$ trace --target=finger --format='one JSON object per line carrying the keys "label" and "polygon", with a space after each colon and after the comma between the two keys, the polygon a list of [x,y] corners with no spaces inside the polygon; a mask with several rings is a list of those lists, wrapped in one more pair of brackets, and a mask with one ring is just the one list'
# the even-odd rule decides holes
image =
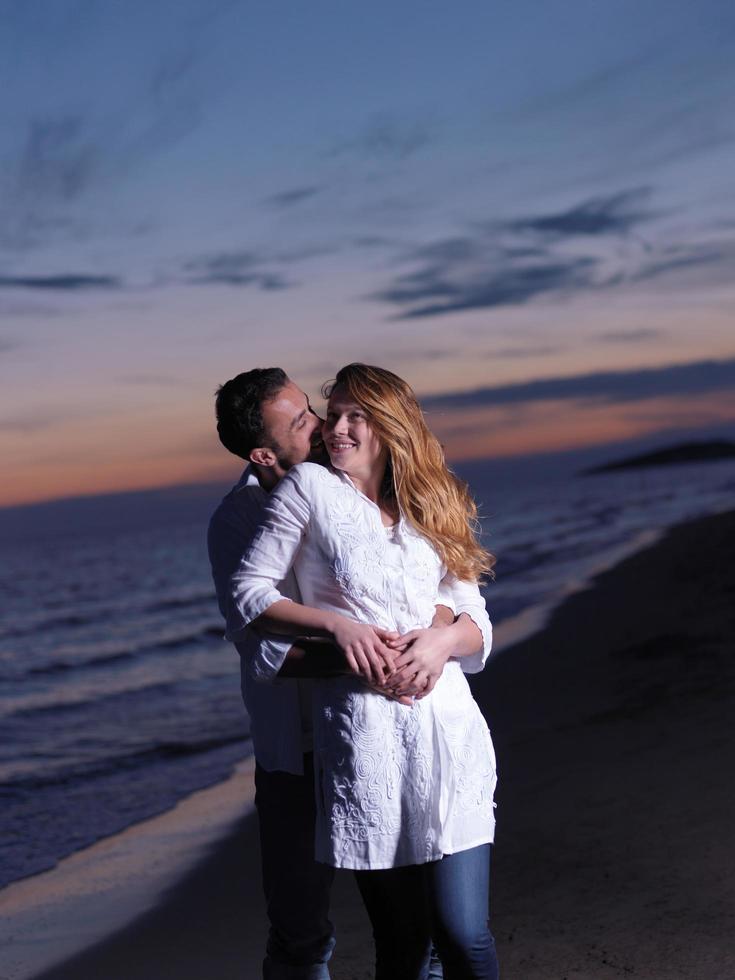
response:
{"label": "finger", "polygon": [[414,662],[415,656],[409,649],[396,656],[394,660],[394,670],[398,671],[408,666]]}
{"label": "finger", "polygon": [[374,681],[373,673],[371,665],[363,650],[358,645],[353,648],[355,659],[358,665],[358,673],[370,682]]}
{"label": "finger", "polygon": [[416,686],[415,679],[418,673],[414,672],[411,676],[405,677],[400,681],[393,683],[393,688],[396,693],[400,695],[417,692],[423,689],[423,684],[420,688]]}
{"label": "finger", "polygon": [[429,674],[426,685],[423,692],[422,691],[422,696],[425,696],[430,693],[434,688],[437,682],[440,675],[434,674]]}
{"label": "finger", "polygon": [[413,630],[400,636],[400,641],[407,644],[412,642],[417,639],[421,632],[420,630]]}
{"label": "finger", "polygon": [[395,687],[396,693],[400,695],[409,694],[418,694],[424,692],[428,678],[428,673],[423,670],[419,670],[407,684]]}
{"label": "finger", "polygon": [[402,652],[409,648],[409,644],[404,642],[399,638],[397,639],[388,641],[388,645],[392,650]]}
{"label": "finger", "polygon": [[373,631],[383,642],[387,643],[398,639],[400,635],[397,631],[389,630],[374,626],[372,626]]}
{"label": "finger", "polygon": [[403,668],[394,671],[390,678],[390,682],[391,686],[398,688],[412,681],[419,669],[419,665],[413,663],[409,663]]}
{"label": "finger", "polygon": [[384,670],[385,664],[384,660],[378,655],[376,651],[369,646],[363,648],[363,654],[369,666],[371,677],[374,683],[382,685],[386,671]]}

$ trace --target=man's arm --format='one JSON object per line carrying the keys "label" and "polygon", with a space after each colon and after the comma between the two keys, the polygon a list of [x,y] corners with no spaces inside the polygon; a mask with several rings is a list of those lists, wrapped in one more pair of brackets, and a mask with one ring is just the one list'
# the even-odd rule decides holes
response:
{"label": "man's arm", "polygon": [[348,664],[342,651],[335,645],[323,640],[311,639],[303,639],[292,645],[288,651],[285,659],[278,673],[278,678],[322,678],[333,677],[353,673]]}

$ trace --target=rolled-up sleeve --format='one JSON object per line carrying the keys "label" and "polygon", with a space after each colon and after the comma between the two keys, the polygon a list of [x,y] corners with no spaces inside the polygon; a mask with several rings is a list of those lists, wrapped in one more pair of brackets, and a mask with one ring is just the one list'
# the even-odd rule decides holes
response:
{"label": "rolled-up sleeve", "polygon": [[307,481],[300,467],[295,467],[280,482],[270,495],[263,512],[263,520],[248,549],[231,577],[227,608],[227,638],[238,641],[243,629],[277,601],[286,598],[278,589],[278,584],[285,578],[297,555],[310,520],[310,502],[305,485]]}
{"label": "rolled-up sleeve", "polygon": [[[492,642],[492,625],[488,615],[485,601],[477,585],[459,579],[451,573],[447,573],[440,585],[439,596],[451,595],[452,603],[457,616],[465,612],[471,618],[482,634],[482,648],[475,653],[458,659],[465,673],[477,673],[483,669],[491,650]],[[437,600],[449,605],[443,597]]]}

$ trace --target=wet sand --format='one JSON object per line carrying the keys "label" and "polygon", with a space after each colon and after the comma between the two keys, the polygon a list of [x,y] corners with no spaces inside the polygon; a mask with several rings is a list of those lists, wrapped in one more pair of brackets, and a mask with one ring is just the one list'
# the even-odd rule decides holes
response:
{"label": "wet sand", "polygon": [[[541,632],[501,654],[472,684],[492,729],[500,766],[497,842],[493,857],[492,921],[504,980],[601,980],[635,976],[651,980],[724,980],[735,977],[735,839],[735,739],[732,732],[735,715],[735,511],[676,527],[660,542],[597,577],[592,587],[568,598]],[[38,976],[36,980],[208,980],[258,979],[266,926],[260,889],[257,832],[249,817],[151,910],[114,936]],[[339,874],[332,904],[339,937],[332,970],[333,980],[367,980],[372,976],[369,928],[349,873]]]}

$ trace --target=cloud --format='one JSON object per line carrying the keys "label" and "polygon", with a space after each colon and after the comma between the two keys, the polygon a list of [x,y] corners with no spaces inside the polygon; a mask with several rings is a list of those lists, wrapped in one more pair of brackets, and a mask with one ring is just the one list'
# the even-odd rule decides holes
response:
{"label": "cloud", "polygon": [[571,258],[560,258],[555,261],[533,265],[497,267],[489,272],[456,272],[450,267],[455,263],[431,264],[417,271],[396,277],[392,286],[373,295],[377,299],[397,305],[411,308],[397,316],[398,320],[435,316],[455,312],[523,304],[542,294],[557,294],[575,290],[592,288],[597,282],[597,260],[591,257]]}
{"label": "cloud", "polygon": [[658,338],[663,335],[664,331],[653,328],[633,328],[635,329],[607,331],[598,335],[598,339],[611,343],[635,343]]}
{"label": "cloud", "polygon": [[553,355],[561,352],[565,349],[558,345],[539,345],[534,347],[524,348],[515,347],[507,348],[491,351],[489,356],[492,360],[501,359],[519,359],[532,358]]}
{"label": "cloud", "polygon": [[702,361],[665,367],[613,372],[599,372],[569,377],[560,377],[430,396],[421,400],[424,409],[454,409],[504,405],[551,400],[587,400],[606,403],[620,403],[669,396],[685,396],[735,388],[735,358],[718,361]]}
{"label": "cloud", "polygon": [[79,197],[93,179],[96,163],[97,151],[86,133],[82,118],[78,114],[55,118],[35,119],[30,121],[19,163],[19,192],[30,197],[66,201]]}
{"label": "cloud", "polygon": [[730,282],[735,255],[735,242],[726,240],[692,243],[663,244],[643,240],[634,232],[636,226],[661,215],[645,205],[652,192],[650,188],[640,187],[585,200],[562,211],[532,215],[499,222],[474,222],[457,234],[412,247],[397,258],[401,266],[410,266],[409,271],[395,271],[396,261],[392,261],[393,280],[367,297],[398,307],[397,320],[430,317],[465,311],[522,305],[539,297],[561,296],[646,283],[669,274],[680,276],[688,269],[698,282],[717,285]]}
{"label": "cloud", "polygon": [[191,260],[185,264],[186,282],[192,285],[204,285],[253,286],[268,291],[285,289],[293,285],[278,272],[264,267],[264,260],[251,251],[239,251],[237,252],[224,252]]}
{"label": "cloud", "polygon": [[280,208],[286,208],[291,207],[311,198],[318,194],[323,189],[319,186],[308,186],[289,189],[270,196],[265,199],[264,203]]}
{"label": "cloud", "polygon": [[335,156],[353,152],[363,158],[367,157],[402,161],[413,155],[430,143],[432,139],[431,131],[425,123],[420,121],[406,122],[387,115],[379,115],[370,119],[362,132],[355,138],[341,142],[332,147],[330,155]]}
{"label": "cloud", "polygon": [[135,374],[120,376],[114,379],[117,383],[135,386],[168,387],[176,387],[184,383],[182,379],[173,376],[152,374]]}
{"label": "cloud", "polygon": [[0,289],[24,289],[46,291],[114,290],[122,287],[122,282],[118,277],[106,275],[71,274],[44,276],[0,276]]}
{"label": "cloud", "polygon": [[536,233],[553,237],[574,236],[595,236],[613,233],[626,233],[639,223],[655,217],[655,213],[642,209],[642,203],[651,196],[651,188],[641,187],[611,195],[589,199],[576,206],[561,212],[520,219],[510,222],[506,226],[510,231]]}
{"label": "cloud", "polygon": [[724,270],[727,281],[732,282],[732,270],[735,259],[735,243],[730,241],[720,242],[669,246],[665,248],[651,261],[645,263],[632,277],[634,281],[642,282],[653,279],[672,272],[680,273],[688,270],[706,268],[720,268]]}

